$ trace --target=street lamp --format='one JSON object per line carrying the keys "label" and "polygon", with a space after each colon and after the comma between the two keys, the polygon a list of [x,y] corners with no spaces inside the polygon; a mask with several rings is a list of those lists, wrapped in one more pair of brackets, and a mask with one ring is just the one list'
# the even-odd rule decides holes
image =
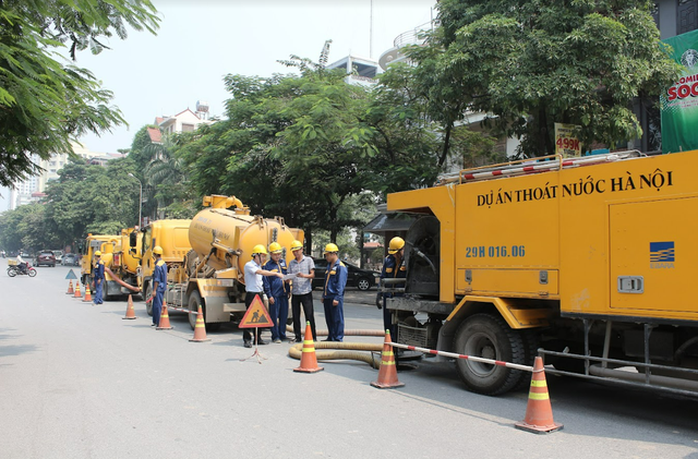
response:
{"label": "street lamp", "polygon": [[142,221],[141,217],[142,199],[142,183],[134,174],[130,173],[128,175],[133,178],[137,180],[139,183],[139,212],[138,225],[140,229]]}

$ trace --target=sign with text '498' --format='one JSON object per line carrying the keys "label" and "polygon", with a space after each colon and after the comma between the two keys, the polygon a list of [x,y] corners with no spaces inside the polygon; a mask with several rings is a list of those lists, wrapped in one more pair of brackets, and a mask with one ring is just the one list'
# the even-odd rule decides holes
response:
{"label": "sign with text '498'", "polygon": [[577,157],[581,156],[581,148],[579,140],[575,134],[581,127],[576,125],[559,123],[555,123],[555,153],[563,156],[564,157]]}

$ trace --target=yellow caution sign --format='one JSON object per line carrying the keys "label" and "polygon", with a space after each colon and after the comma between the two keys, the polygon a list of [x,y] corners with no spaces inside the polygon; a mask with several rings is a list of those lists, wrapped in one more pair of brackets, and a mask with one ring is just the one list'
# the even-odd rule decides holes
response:
{"label": "yellow caution sign", "polygon": [[268,312],[260,298],[257,294],[247,310],[240,323],[237,327],[242,328],[261,328],[272,327],[273,323]]}

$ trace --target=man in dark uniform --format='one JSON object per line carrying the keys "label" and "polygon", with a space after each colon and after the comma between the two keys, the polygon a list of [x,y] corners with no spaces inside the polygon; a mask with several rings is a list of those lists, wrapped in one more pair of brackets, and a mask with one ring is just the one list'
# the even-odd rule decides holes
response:
{"label": "man in dark uniform", "polygon": [[[389,244],[388,256],[384,260],[382,272],[380,277],[382,285],[382,280],[388,278],[406,278],[406,269],[404,261],[404,251],[405,241],[399,237],[393,237]],[[392,323],[391,318],[391,314],[386,305],[386,299],[395,296],[402,296],[402,294],[382,293],[381,297],[377,303],[378,308],[383,310],[384,330],[390,330],[391,337],[392,341],[397,339],[397,325]],[[391,285],[391,287],[404,288],[405,283]]]}
{"label": "man in dark uniform", "polygon": [[[269,312],[273,325],[271,328],[272,341],[277,344],[287,339],[285,331],[288,317],[288,290],[289,288],[284,280],[277,277],[265,276],[263,279],[264,291],[267,296],[269,303]],[[263,267],[264,270],[276,273],[287,274],[287,270],[286,263],[282,256],[283,249],[278,242],[272,242],[269,246],[269,251],[271,254],[271,258]]]}
{"label": "man in dark uniform", "polygon": [[155,267],[152,280],[153,284],[153,290],[152,302],[153,300],[152,311],[153,322],[151,326],[158,327],[165,293],[167,285],[167,266],[164,260],[162,260],[163,249],[159,246],[155,246],[153,249],[153,255],[155,259]]}
{"label": "man in dark uniform", "polygon": [[323,302],[326,320],[328,328],[328,338],[324,341],[333,341],[340,342],[343,340],[344,330],[343,296],[348,276],[348,271],[346,267],[340,260],[338,254],[338,247],[333,243],[328,243],[325,248],[324,254],[327,261],[327,268],[325,276],[325,285],[323,293]]}
{"label": "man in dark uniform", "polygon": [[97,250],[94,254],[95,257],[94,274],[93,274],[95,286],[95,293],[93,301],[93,304],[97,305],[99,304],[103,304],[103,286],[105,278],[104,274],[105,270],[104,264],[101,258],[101,251]]}

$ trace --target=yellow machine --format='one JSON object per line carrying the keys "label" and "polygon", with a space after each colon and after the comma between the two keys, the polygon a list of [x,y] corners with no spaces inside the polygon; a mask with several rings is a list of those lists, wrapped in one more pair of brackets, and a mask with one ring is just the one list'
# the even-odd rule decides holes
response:
{"label": "yellow machine", "polygon": [[[406,237],[407,279],[404,296],[387,300],[394,322],[398,322],[398,342],[423,345],[429,342],[439,349],[530,365],[538,349],[560,373],[572,373],[627,384],[650,386],[683,393],[698,394],[698,304],[687,288],[698,275],[698,151],[646,157],[632,151],[572,159],[552,157],[461,171],[433,188],[389,194],[388,210],[412,213],[417,217]],[[519,371],[460,359],[457,364],[460,377],[470,390],[487,394],[500,394],[528,381]]]}
{"label": "yellow machine", "polygon": [[[188,231],[191,220],[185,219],[164,219],[155,221],[144,227],[139,236],[133,236],[133,232],[129,238],[130,252],[134,258],[141,260],[137,276],[138,285],[144,293],[144,299],[149,299],[152,295],[152,285],[151,281],[155,266],[152,250],[156,246],[161,246],[163,250],[162,258],[168,265],[168,285],[171,286],[182,283],[186,278],[184,262],[186,255],[191,249],[188,239]],[[148,314],[152,316],[152,302],[147,302],[146,309]],[[168,304],[173,304],[170,297],[173,295],[169,291],[166,300]]]}
{"label": "yellow machine", "polygon": [[[105,279],[103,295],[104,299],[114,296],[119,296],[129,293],[139,293],[139,288],[140,258],[136,256],[141,247],[142,233],[135,228],[121,229],[121,234],[117,237],[117,241],[111,249],[110,253],[103,253],[102,259],[105,265]],[[130,250],[132,242],[137,250]]]}
{"label": "yellow machine", "polygon": [[[163,257],[168,266],[168,287],[166,298],[167,304],[194,312],[202,305],[205,322],[209,328],[242,317],[245,311],[244,297],[245,293],[244,266],[251,258],[252,248],[259,243],[266,246],[275,241],[287,248],[294,239],[303,239],[303,231],[296,229],[288,228],[281,218],[267,219],[260,216],[250,216],[249,209],[234,197],[213,195],[204,197],[203,204],[207,208],[198,213],[192,220],[163,220],[154,222],[144,230],[142,276],[146,285],[146,299],[150,296],[149,280],[152,275],[152,247],[159,244],[164,250]],[[190,324],[194,329],[196,314],[189,314]],[[284,256],[290,261],[292,256],[289,250]]]}
{"label": "yellow machine", "polygon": [[[99,250],[102,254],[101,258],[104,261],[105,265],[111,261],[116,246],[120,244],[120,236],[112,235],[96,235],[88,234],[85,241],[83,253],[81,261],[81,279],[83,284],[89,283],[92,284],[93,279],[92,274],[94,263],[94,252]],[[107,296],[105,291],[104,299]]]}

